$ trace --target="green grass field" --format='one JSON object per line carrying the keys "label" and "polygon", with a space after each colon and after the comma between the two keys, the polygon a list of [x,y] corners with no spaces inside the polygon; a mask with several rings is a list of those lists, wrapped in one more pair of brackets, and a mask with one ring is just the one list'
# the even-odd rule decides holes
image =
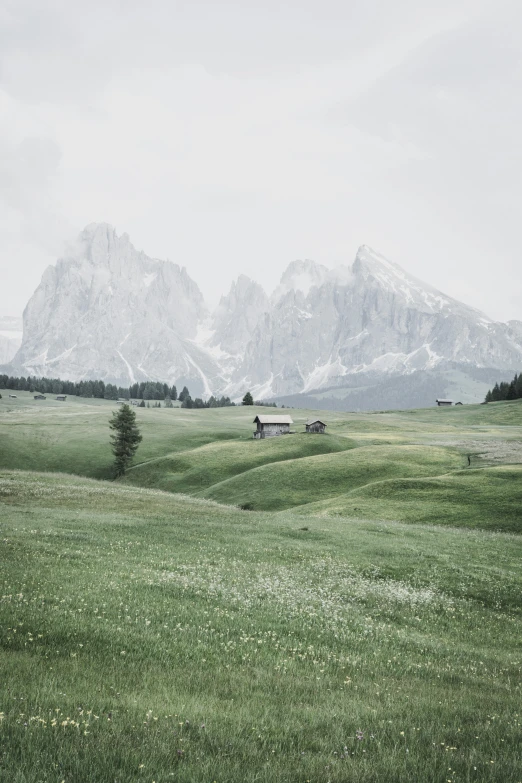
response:
{"label": "green grass field", "polygon": [[[0,780],[18,783],[189,783],[345,783],[522,782],[521,705],[522,406],[519,402],[457,408],[368,414],[328,413],[328,436],[301,434],[257,442],[251,438],[255,409],[236,408],[212,410],[138,409],[137,414],[143,437],[134,466],[123,481],[112,481],[107,421],[115,406],[108,402],[70,398],[66,403],[39,403],[20,391],[12,401],[5,392],[0,402]],[[298,433],[311,412],[291,410]]]}

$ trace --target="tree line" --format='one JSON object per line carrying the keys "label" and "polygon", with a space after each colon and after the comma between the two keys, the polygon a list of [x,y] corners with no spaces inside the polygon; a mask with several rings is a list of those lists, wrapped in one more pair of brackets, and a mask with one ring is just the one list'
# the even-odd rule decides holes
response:
{"label": "tree line", "polygon": [[96,398],[112,400],[142,400],[143,404],[153,401],[164,401],[166,407],[171,407],[173,401],[179,400],[184,408],[210,408],[231,406],[235,404],[226,396],[216,397],[212,396],[206,401],[200,398],[193,399],[186,385],[179,394],[175,385],[159,382],[150,381],[131,384],[129,387],[122,387],[99,380],[83,380],[78,382],[54,378],[48,378],[32,376],[25,377],[9,376],[5,374],[0,374],[0,389],[7,389],[34,392],[45,394],[62,394],[90,398]]}
{"label": "tree line", "polygon": [[[167,397],[174,401],[178,399],[178,393],[175,385],[171,386],[165,383],[151,381],[132,384],[128,387],[122,387],[99,380],[84,380],[77,382],[55,378],[48,378],[32,376],[24,377],[9,376],[4,374],[0,374],[0,389],[6,389],[21,390],[46,394],[63,394],[106,399],[130,399],[163,400]],[[189,393],[185,386],[184,392]]]}
{"label": "tree line", "polygon": [[522,398],[522,373],[520,374],[516,374],[511,382],[504,382],[496,383],[494,387],[488,391],[485,398],[485,402],[489,402],[520,399]]}

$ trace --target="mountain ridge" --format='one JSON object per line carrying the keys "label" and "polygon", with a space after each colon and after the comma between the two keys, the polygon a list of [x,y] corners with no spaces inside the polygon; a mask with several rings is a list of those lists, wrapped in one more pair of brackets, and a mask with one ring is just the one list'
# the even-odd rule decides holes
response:
{"label": "mountain ridge", "polygon": [[257,399],[292,396],[359,386],[359,378],[369,379],[369,386],[383,385],[383,402],[386,379],[457,366],[511,371],[522,365],[522,322],[501,323],[426,284],[366,245],[361,245],[352,264],[331,269],[308,259],[290,262],[271,296],[255,281],[241,274],[211,313],[199,289],[186,270],[173,262],[152,258],[134,248],[127,234],[118,235],[108,223],[89,224],[63,257],[45,270],[42,280],[24,310],[24,338],[11,366],[25,374],[66,377],[76,380],[93,376],[119,385],[149,379],[187,385],[200,395],[223,394],[238,398],[249,388]]}

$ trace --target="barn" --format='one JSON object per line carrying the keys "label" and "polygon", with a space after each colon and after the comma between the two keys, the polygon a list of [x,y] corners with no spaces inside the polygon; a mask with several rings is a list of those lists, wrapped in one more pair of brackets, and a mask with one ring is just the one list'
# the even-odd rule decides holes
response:
{"label": "barn", "polygon": [[288,415],[257,415],[253,423],[257,424],[257,428],[252,435],[256,439],[265,439],[263,438],[282,435],[290,433],[290,426],[293,422],[292,418]]}
{"label": "barn", "polygon": [[36,394],[35,396],[34,394],[34,399],[37,400],[46,400],[46,398],[44,395],[40,394]]}
{"label": "barn", "polygon": [[66,395],[58,395],[57,397],[56,395],[56,400],[59,401],[66,401],[67,397]]}
{"label": "barn", "polygon": [[306,423],[306,432],[319,433],[324,434],[326,426],[327,426],[325,422],[317,418],[312,418],[314,419],[309,419]]}
{"label": "barn", "polygon": [[447,399],[437,399],[436,402],[439,407],[452,406],[453,404],[453,400]]}

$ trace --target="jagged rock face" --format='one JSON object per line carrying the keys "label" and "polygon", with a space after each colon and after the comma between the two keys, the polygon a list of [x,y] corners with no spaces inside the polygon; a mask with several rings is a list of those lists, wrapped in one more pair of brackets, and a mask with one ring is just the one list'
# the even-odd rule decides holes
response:
{"label": "jagged rock face", "polygon": [[214,378],[219,371],[190,341],[196,336],[198,324],[207,314],[200,290],[184,269],[172,263],[149,258],[134,248],[125,234],[118,238],[114,229],[105,224],[93,224],[85,229],[71,254],[46,270],[40,284],[24,311],[24,340],[15,360],[27,373],[58,376],[76,379],[93,377],[124,383],[151,378],[174,382],[180,379],[195,382],[204,392],[209,391],[207,378]]}
{"label": "jagged rock face", "polygon": [[[234,379],[239,392],[239,385],[252,387],[256,396],[286,395],[345,383],[348,377],[358,373],[405,374],[450,362],[479,367],[512,368],[522,364],[522,342],[519,321],[508,325],[493,322],[483,314],[447,296],[418,280],[364,245],[359,250],[352,266],[329,270],[318,265],[314,270],[311,262],[291,266],[283,276],[281,285],[273,298],[270,312],[262,317],[245,352],[245,358]],[[292,286],[296,278],[301,284]]]}
{"label": "jagged rock face", "polygon": [[[193,395],[227,394],[240,398],[248,389],[258,398],[309,393],[317,389],[355,387],[421,371],[431,373],[451,367],[519,369],[522,364],[522,322],[499,323],[423,283],[364,245],[360,248],[353,264],[332,270],[308,260],[290,263],[270,299],[258,284],[241,275],[210,317],[198,288],[182,267],[150,258],[134,249],[126,234],[118,238],[113,228],[101,223],[85,228],[74,251],[47,269],[24,314],[24,339],[13,365],[24,373],[69,378],[100,378],[125,385],[134,380],[152,379],[188,385]],[[382,405],[386,405],[386,386],[383,382]]]}
{"label": "jagged rock face", "polygon": [[22,319],[13,317],[5,316],[0,317],[0,365],[7,364],[13,359],[21,344],[22,340]]}
{"label": "jagged rock face", "polygon": [[257,283],[242,274],[232,285],[228,294],[222,298],[212,317],[212,345],[216,346],[233,356],[242,356],[246,345],[249,341],[261,317],[269,308],[269,300],[263,288]]}

